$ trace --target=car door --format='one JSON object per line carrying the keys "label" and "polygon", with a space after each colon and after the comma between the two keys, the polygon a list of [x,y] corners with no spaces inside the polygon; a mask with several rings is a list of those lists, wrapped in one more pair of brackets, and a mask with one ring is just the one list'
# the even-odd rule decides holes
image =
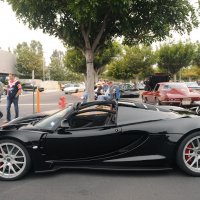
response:
{"label": "car door", "polygon": [[56,160],[76,160],[94,158],[105,156],[108,154],[115,152],[120,148],[119,138],[119,134],[122,130],[116,126],[115,123],[109,123],[114,114],[104,112],[105,115],[109,115],[104,120],[103,117],[98,119],[99,116],[96,115],[96,111],[89,112],[87,111],[85,112],[76,114],[75,117],[71,116],[67,119],[71,125],[68,128],[62,127],[59,128],[56,133],[52,134],[48,134],[45,140],[44,149],[47,159]]}
{"label": "car door", "polygon": [[119,105],[118,108],[118,114],[117,121],[118,127],[121,127],[122,129],[121,133],[119,134],[120,136],[120,140],[121,152],[128,151],[128,149],[133,149],[140,145],[147,139],[148,135],[148,133],[144,131],[138,130],[139,129],[134,127],[138,127],[138,123],[142,125],[142,123],[147,121],[152,118],[146,114],[146,109],[143,109],[125,106],[123,105],[124,106]]}

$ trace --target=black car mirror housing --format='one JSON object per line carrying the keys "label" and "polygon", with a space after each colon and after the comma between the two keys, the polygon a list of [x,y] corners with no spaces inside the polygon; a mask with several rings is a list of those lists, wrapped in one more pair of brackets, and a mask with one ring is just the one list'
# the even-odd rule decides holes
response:
{"label": "black car mirror housing", "polygon": [[61,123],[61,127],[64,128],[70,128],[69,122],[66,120],[62,120]]}

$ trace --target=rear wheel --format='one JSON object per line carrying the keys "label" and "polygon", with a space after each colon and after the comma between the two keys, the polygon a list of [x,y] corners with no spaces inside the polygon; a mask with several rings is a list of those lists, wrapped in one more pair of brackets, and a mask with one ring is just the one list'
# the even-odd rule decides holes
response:
{"label": "rear wheel", "polygon": [[142,102],[145,103],[147,102],[147,99],[146,98],[142,96]]}
{"label": "rear wheel", "polygon": [[29,171],[31,164],[31,160],[29,155],[25,147],[19,143],[15,141],[11,140],[3,140],[1,141],[0,142],[0,179],[3,180],[14,180],[18,179],[22,177]]}
{"label": "rear wheel", "polygon": [[178,149],[177,154],[177,165],[185,172],[190,175],[195,176],[200,176],[200,132],[196,132],[186,137],[181,143]]}

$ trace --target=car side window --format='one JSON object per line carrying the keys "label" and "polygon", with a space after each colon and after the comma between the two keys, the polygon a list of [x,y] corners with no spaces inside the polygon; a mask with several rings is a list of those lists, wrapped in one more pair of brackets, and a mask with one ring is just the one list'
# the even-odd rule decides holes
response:
{"label": "car side window", "polygon": [[155,85],[154,91],[158,91],[158,90],[160,86],[160,84],[156,84],[156,87]]}
{"label": "car side window", "polygon": [[163,89],[166,90],[168,90],[172,88],[168,85],[164,85]]}
{"label": "car side window", "polygon": [[101,111],[90,111],[92,112],[87,111],[86,112],[82,112],[78,113],[75,114],[70,117],[69,117],[68,121],[69,123],[70,129],[83,128],[90,127],[94,127],[103,126],[107,124],[112,123],[112,113]]}

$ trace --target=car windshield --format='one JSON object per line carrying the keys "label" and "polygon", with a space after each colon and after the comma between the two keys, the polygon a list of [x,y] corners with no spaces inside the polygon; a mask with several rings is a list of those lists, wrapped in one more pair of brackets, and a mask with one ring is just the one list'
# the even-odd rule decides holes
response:
{"label": "car windshield", "polygon": [[60,122],[62,119],[66,114],[71,112],[73,108],[74,107],[70,106],[69,107],[63,110],[59,111],[52,115],[48,117],[47,117],[33,126],[38,129],[50,130],[54,130]]}
{"label": "car windshield", "polygon": [[74,86],[71,84],[68,84],[64,85],[64,88],[70,87]]}
{"label": "car windshield", "polygon": [[122,84],[121,86],[120,84],[120,89],[127,90],[134,89],[136,88],[129,84]]}
{"label": "car windshield", "polygon": [[168,88],[168,90],[173,89],[178,89],[184,91],[189,91],[187,85],[185,84],[178,84],[174,83],[176,84],[168,84],[164,85],[163,89],[167,90]]}

